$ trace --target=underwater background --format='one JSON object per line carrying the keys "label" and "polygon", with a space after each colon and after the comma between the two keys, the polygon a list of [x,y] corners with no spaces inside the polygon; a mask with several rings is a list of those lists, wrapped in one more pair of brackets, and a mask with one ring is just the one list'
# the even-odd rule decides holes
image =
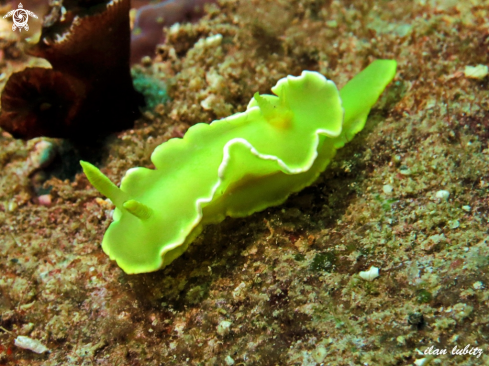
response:
{"label": "underwater background", "polygon": [[[67,124],[65,136],[18,139],[4,129],[0,131],[0,365],[489,365],[489,76],[489,0],[410,0],[259,0],[181,1],[182,7],[150,8],[147,22],[140,21],[145,0],[131,3],[132,41],[114,33],[108,42],[110,23],[90,23],[83,40],[70,46],[75,57],[91,65],[91,79],[79,71],[64,70],[65,60],[52,67],[74,79],[68,85],[83,85],[75,92],[104,88],[97,100],[108,101],[106,111],[95,101],[81,112],[84,117]],[[183,255],[161,271],[128,276],[99,247],[115,208],[90,185],[78,162],[89,158],[116,184],[130,167],[153,167],[150,157],[155,147],[172,138],[182,137],[191,125],[216,120],[244,110],[255,92],[268,93],[280,78],[307,70],[317,71],[341,87],[375,59],[397,60],[397,76],[371,111],[365,128],[341,150],[318,180],[282,204],[245,217],[207,226]],[[28,67],[51,67],[45,58],[33,57],[29,49],[38,40],[46,4],[38,0],[22,3],[40,18],[29,18],[30,31],[12,31],[12,18],[0,19],[0,85],[3,90],[11,75]],[[102,47],[130,44],[132,54],[105,60]],[[14,344],[20,335],[39,342],[50,350],[38,354]],[[121,87],[112,92],[111,82],[130,76],[137,92]],[[68,98],[61,76],[50,90]],[[97,1],[64,1],[76,11]],[[2,2],[2,16],[18,6],[18,2]],[[80,55],[80,49],[91,51],[100,44],[102,56]],[[120,109],[129,108],[123,127],[117,125]],[[467,346],[481,353],[451,354]],[[446,355],[430,354],[430,350],[448,350]],[[59,10],[59,2],[50,5]]]}

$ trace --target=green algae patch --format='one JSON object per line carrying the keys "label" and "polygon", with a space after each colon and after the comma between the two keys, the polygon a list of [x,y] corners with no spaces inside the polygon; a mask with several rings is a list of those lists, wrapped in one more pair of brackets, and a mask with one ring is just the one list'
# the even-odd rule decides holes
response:
{"label": "green algae patch", "polygon": [[325,253],[320,253],[316,254],[310,266],[310,269],[314,272],[331,272],[333,269],[337,258],[334,252],[327,252]]}
{"label": "green algae patch", "polygon": [[167,87],[165,83],[155,77],[150,76],[145,74],[141,71],[134,68],[131,72],[133,80],[133,83],[135,90],[142,94],[144,97],[146,105],[146,109],[152,111],[159,104],[164,104],[170,99],[167,93]]}
{"label": "green algae patch", "polygon": [[416,298],[417,302],[421,304],[425,303],[429,303],[432,301],[433,297],[432,293],[424,289],[421,289],[416,292]]}
{"label": "green algae patch", "polygon": [[156,169],[136,168],[130,169],[122,180],[120,188],[111,182],[94,166],[86,162],[81,162],[84,171],[92,185],[115,203],[114,221],[107,230],[102,243],[103,250],[128,274],[155,271],[166,266],[183,253],[206,225],[219,223],[226,217],[244,217],[271,206],[283,203],[289,195],[311,184],[326,167],[339,149],[364,127],[369,111],[387,85],[395,76],[396,62],[389,60],[377,60],[350,81],[340,92],[334,83],[317,72],[303,71],[299,77],[289,76],[280,80],[272,90],[275,95],[255,95],[244,112],[207,124],[202,123],[191,127],[182,139],[172,139],[156,148],[151,158]]}

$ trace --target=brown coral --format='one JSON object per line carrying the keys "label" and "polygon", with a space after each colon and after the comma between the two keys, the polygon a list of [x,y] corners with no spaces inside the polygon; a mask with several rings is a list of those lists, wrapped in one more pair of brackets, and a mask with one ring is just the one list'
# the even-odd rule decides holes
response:
{"label": "brown coral", "polygon": [[139,106],[143,104],[142,96],[134,90],[130,74],[129,59],[130,36],[129,21],[129,0],[102,1],[98,0],[68,0],[63,3],[52,5],[50,14],[45,17],[40,42],[29,51],[32,55],[47,59],[54,69],[28,68],[21,72],[13,74],[7,83],[2,94],[2,113],[0,117],[0,126],[18,138],[28,139],[39,136],[62,137],[77,140],[92,136],[102,136],[132,127],[135,119],[139,116]]}

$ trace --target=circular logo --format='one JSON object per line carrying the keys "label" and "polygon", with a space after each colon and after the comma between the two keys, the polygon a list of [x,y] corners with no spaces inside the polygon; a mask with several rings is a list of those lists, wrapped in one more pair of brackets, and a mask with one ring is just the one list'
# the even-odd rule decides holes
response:
{"label": "circular logo", "polygon": [[28,22],[28,14],[25,9],[20,8],[16,10],[15,11],[13,15],[13,24],[12,28],[15,32],[16,28],[16,27],[21,28],[25,28],[25,31],[29,29],[27,22]]}
{"label": "circular logo", "polygon": [[12,10],[6,14],[3,18],[5,18],[11,16],[13,17],[13,21],[12,30],[15,31],[18,27],[19,31],[21,31],[23,27],[26,31],[30,29],[29,28],[28,24],[29,15],[35,17],[33,18],[37,18],[37,16],[32,12],[23,8],[23,5],[19,2],[18,9]]}

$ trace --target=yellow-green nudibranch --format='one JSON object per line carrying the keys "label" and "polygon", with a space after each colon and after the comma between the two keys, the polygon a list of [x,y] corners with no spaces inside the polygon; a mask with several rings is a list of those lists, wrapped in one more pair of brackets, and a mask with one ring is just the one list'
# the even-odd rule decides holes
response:
{"label": "yellow-green nudibranch", "polygon": [[94,187],[115,204],[114,220],[103,237],[102,248],[128,274],[156,271],[166,266],[182,254],[200,233],[205,225],[219,223],[226,217],[243,217],[271,206],[283,203],[289,195],[311,184],[326,167],[339,149],[364,127],[369,111],[396,73],[396,62],[392,60],[377,60],[356,76],[339,92],[333,82],[316,72],[304,71],[297,77],[289,76],[280,80],[272,90],[275,95],[255,95],[245,111],[208,124],[197,124],[190,128],[182,139],[172,139],[156,148],[151,157],[156,169],[138,168],[129,169],[118,188],[94,166],[86,162],[81,162],[84,172]]}

